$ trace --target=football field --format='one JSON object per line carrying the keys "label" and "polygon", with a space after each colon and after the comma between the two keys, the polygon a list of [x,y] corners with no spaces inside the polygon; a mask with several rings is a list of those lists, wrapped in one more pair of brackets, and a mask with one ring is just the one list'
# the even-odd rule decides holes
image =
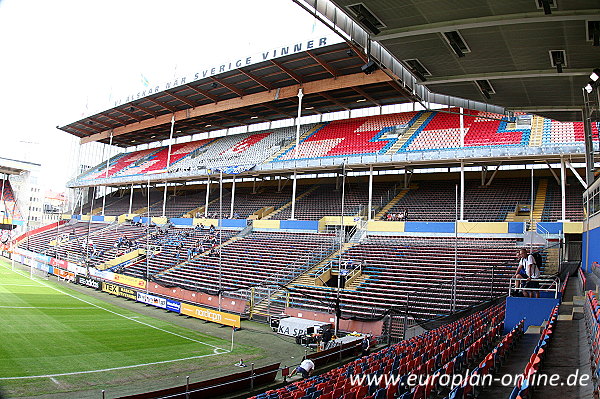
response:
{"label": "football field", "polygon": [[27,270],[16,268],[12,270],[10,262],[0,257],[0,385],[9,396],[32,396],[37,394],[114,386],[128,382],[162,376],[174,376],[213,362],[222,357],[230,362],[241,353],[255,353],[255,348],[237,345],[234,352],[230,354],[231,342],[204,334],[139,312],[135,312],[72,289],[65,285],[36,276],[31,278]]}

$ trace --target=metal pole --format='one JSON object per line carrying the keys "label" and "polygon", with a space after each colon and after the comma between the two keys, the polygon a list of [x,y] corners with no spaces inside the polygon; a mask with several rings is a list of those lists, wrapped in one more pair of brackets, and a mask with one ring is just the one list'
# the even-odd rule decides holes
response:
{"label": "metal pole", "polygon": [[460,220],[464,220],[464,195],[465,187],[464,164],[464,160],[461,160],[460,168]]}
{"label": "metal pole", "polygon": [[230,209],[230,218],[233,219],[234,213],[234,208],[235,194],[235,190],[236,184],[235,175],[233,175],[232,187],[232,191]]}
{"label": "metal pole", "polygon": [[219,240],[219,312],[222,308],[222,253],[221,249],[222,241],[222,229],[221,231],[222,223],[222,203],[223,187],[222,183],[223,177],[222,171],[220,171],[219,190],[219,218],[218,222]]}
{"label": "metal pole", "polygon": [[370,165],[369,170],[369,176],[368,197],[368,215],[367,220],[373,220],[372,209],[372,204],[373,184],[373,167],[374,166]]}
{"label": "metal pole", "polygon": [[532,164],[531,167],[531,193],[530,220],[530,230],[534,231],[533,230],[534,225],[533,224],[533,212],[535,200],[534,193],[534,164]]}
{"label": "metal pole", "polygon": [[298,172],[294,171],[293,179],[292,194],[291,214],[290,218],[291,220],[295,220],[295,205],[296,199],[297,179],[297,173]]}
{"label": "metal pole", "polygon": [[150,179],[148,176],[147,189],[147,215],[146,246],[146,285],[146,295],[149,291],[149,268],[150,250],[149,245],[150,223],[150,218],[151,220],[150,213]]}
{"label": "metal pole", "polygon": [[345,186],[345,162],[342,165],[342,179],[341,202],[341,208],[340,231],[340,240],[339,255],[338,266],[337,289],[336,298],[335,321],[335,333],[336,337],[338,336],[339,326],[340,321],[339,316],[341,312],[340,304],[340,300],[341,280],[342,276],[341,272],[342,268],[342,251],[344,240],[345,231],[344,226],[344,208]]}
{"label": "metal pole", "polygon": [[132,211],[132,203],[134,190],[133,187],[133,182],[131,185],[130,193],[129,208],[128,215],[130,215]]}
{"label": "metal pole", "polygon": [[[107,187],[108,186],[104,185],[104,192],[102,208],[102,216],[106,215],[105,214],[105,203]],[[108,175],[108,171],[110,156],[110,152],[107,157],[106,164],[105,179],[107,179]],[[113,137],[113,132],[111,129],[110,133],[109,150],[112,145]],[[104,146],[103,148],[103,153],[104,151]]]}
{"label": "metal pole", "polygon": [[464,147],[465,143],[464,142],[465,135],[464,132],[464,114],[462,106],[460,109],[460,143],[461,147]]}
{"label": "metal pole", "polygon": [[207,184],[206,199],[205,204],[204,217],[207,218],[208,213],[208,209],[210,190],[210,174],[208,177]]}
{"label": "metal pole", "polygon": [[299,136],[300,134],[300,123],[302,104],[303,92],[301,87],[298,92],[298,98],[299,102],[298,105],[298,109],[296,122],[296,136],[294,154],[294,159],[298,159]]}
{"label": "metal pole", "polygon": [[188,376],[186,376],[186,399],[189,399],[189,383],[190,377]]}
{"label": "metal pole", "polygon": [[[457,218],[458,216],[457,211],[457,207],[455,207],[456,211],[455,218],[455,240],[454,263],[454,271],[452,291],[452,307],[451,305],[452,314],[456,309],[456,294],[458,259],[458,222]],[[458,187],[456,187],[456,197],[455,201],[457,206],[458,198]],[[461,162],[461,168],[462,166],[462,160]]]}
{"label": "metal pole", "polygon": [[565,162],[563,158],[561,156],[561,219],[562,221],[566,221],[566,175]]}

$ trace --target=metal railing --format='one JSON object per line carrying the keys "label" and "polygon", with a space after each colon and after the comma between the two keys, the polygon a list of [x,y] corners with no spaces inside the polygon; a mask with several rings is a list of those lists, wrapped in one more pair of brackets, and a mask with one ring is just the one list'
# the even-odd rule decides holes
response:
{"label": "metal railing", "polygon": [[[557,299],[560,291],[560,280],[557,278],[545,278],[531,279],[531,281],[539,282],[540,288],[529,288],[523,286],[527,279],[511,277],[509,281],[509,296],[515,296],[514,294],[518,292],[533,292],[531,293],[540,292],[545,292],[554,293],[554,298]],[[517,282],[519,283],[519,287],[517,287]]]}

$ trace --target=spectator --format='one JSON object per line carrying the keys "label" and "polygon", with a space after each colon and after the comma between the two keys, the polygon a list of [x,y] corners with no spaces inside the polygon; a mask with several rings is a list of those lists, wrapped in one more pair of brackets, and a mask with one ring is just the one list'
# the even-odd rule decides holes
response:
{"label": "spectator", "polygon": [[215,230],[215,227],[212,223],[209,229],[209,232],[212,234],[214,234]]}
{"label": "spectator", "polygon": [[[513,278],[517,278],[516,284],[516,288],[520,288],[521,284],[521,280],[525,280],[523,288],[539,288],[539,283],[533,279],[539,278],[539,269],[536,264],[533,256],[529,254],[527,250],[523,248],[518,250],[517,255],[519,262],[518,267]],[[539,291],[534,291],[524,290],[523,295],[527,297],[539,297]]]}
{"label": "spectator", "polygon": [[332,328],[327,328],[327,329],[323,331],[322,337],[323,349],[328,349],[329,346],[332,338],[333,337],[333,333],[331,329]]}
{"label": "spectator", "polygon": [[302,376],[303,380],[309,377],[314,369],[315,366],[312,360],[308,359],[305,359],[304,361],[291,372],[290,377],[294,375],[299,372]]}
{"label": "spectator", "polygon": [[370,335],[364,335],[363,339],[361,343],[361,356],[368,356],[370,352],[370,343],[371,345],[370,339]]}

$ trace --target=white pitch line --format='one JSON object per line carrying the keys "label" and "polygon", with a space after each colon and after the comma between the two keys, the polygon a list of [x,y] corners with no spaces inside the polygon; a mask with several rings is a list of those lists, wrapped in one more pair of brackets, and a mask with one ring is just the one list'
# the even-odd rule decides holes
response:
{"label": "white pitch line", "polygon": [[[70,294],[59,289],[51,286],[43,282],[35,280],[32,280],[42,285],[54,290],[92,306],[132,321],[166,333],[188,340],[194,342],[220,350],[224,351],[224,353],[228,353],[230,351],[211,344],[210,344],[191,338],[163,329],[133,318],[110,310]],[[30,277],[16,270],[13,271],[13,272],[25,277],[30,279]],[[6,270],[12,270],[4,265],[2,265]]]}
{"label": "white pitch line", "polygon": [[26,287],[34,287],[38,285],[33,284],[0,284],[0,287],[9,286]]}
{"label": "white pitch line", "polygon": [[0,304],[0,308],[5,309],[47,309],[66,310],[70,310],[89,309],[97,309],[94,307],[53,307],[31,306],[1,306]]}
{"label": "white pitch line", "polygon": [[43,375],[27,376],[9,377],[0,377],[0,380],[21,380],[25,379],[46,378],[50,378],[63,376],[94,373],[103,372],[126,369],[146,366],[160,364],[170,363],[187,360],[197,359],[212,356],[219,355],[226,352],[219,352],[217,353],[207,354],[184,358],[162,361],[145,363],[133,365],[110,368],[93,370],[74,372],[53,374]]}

